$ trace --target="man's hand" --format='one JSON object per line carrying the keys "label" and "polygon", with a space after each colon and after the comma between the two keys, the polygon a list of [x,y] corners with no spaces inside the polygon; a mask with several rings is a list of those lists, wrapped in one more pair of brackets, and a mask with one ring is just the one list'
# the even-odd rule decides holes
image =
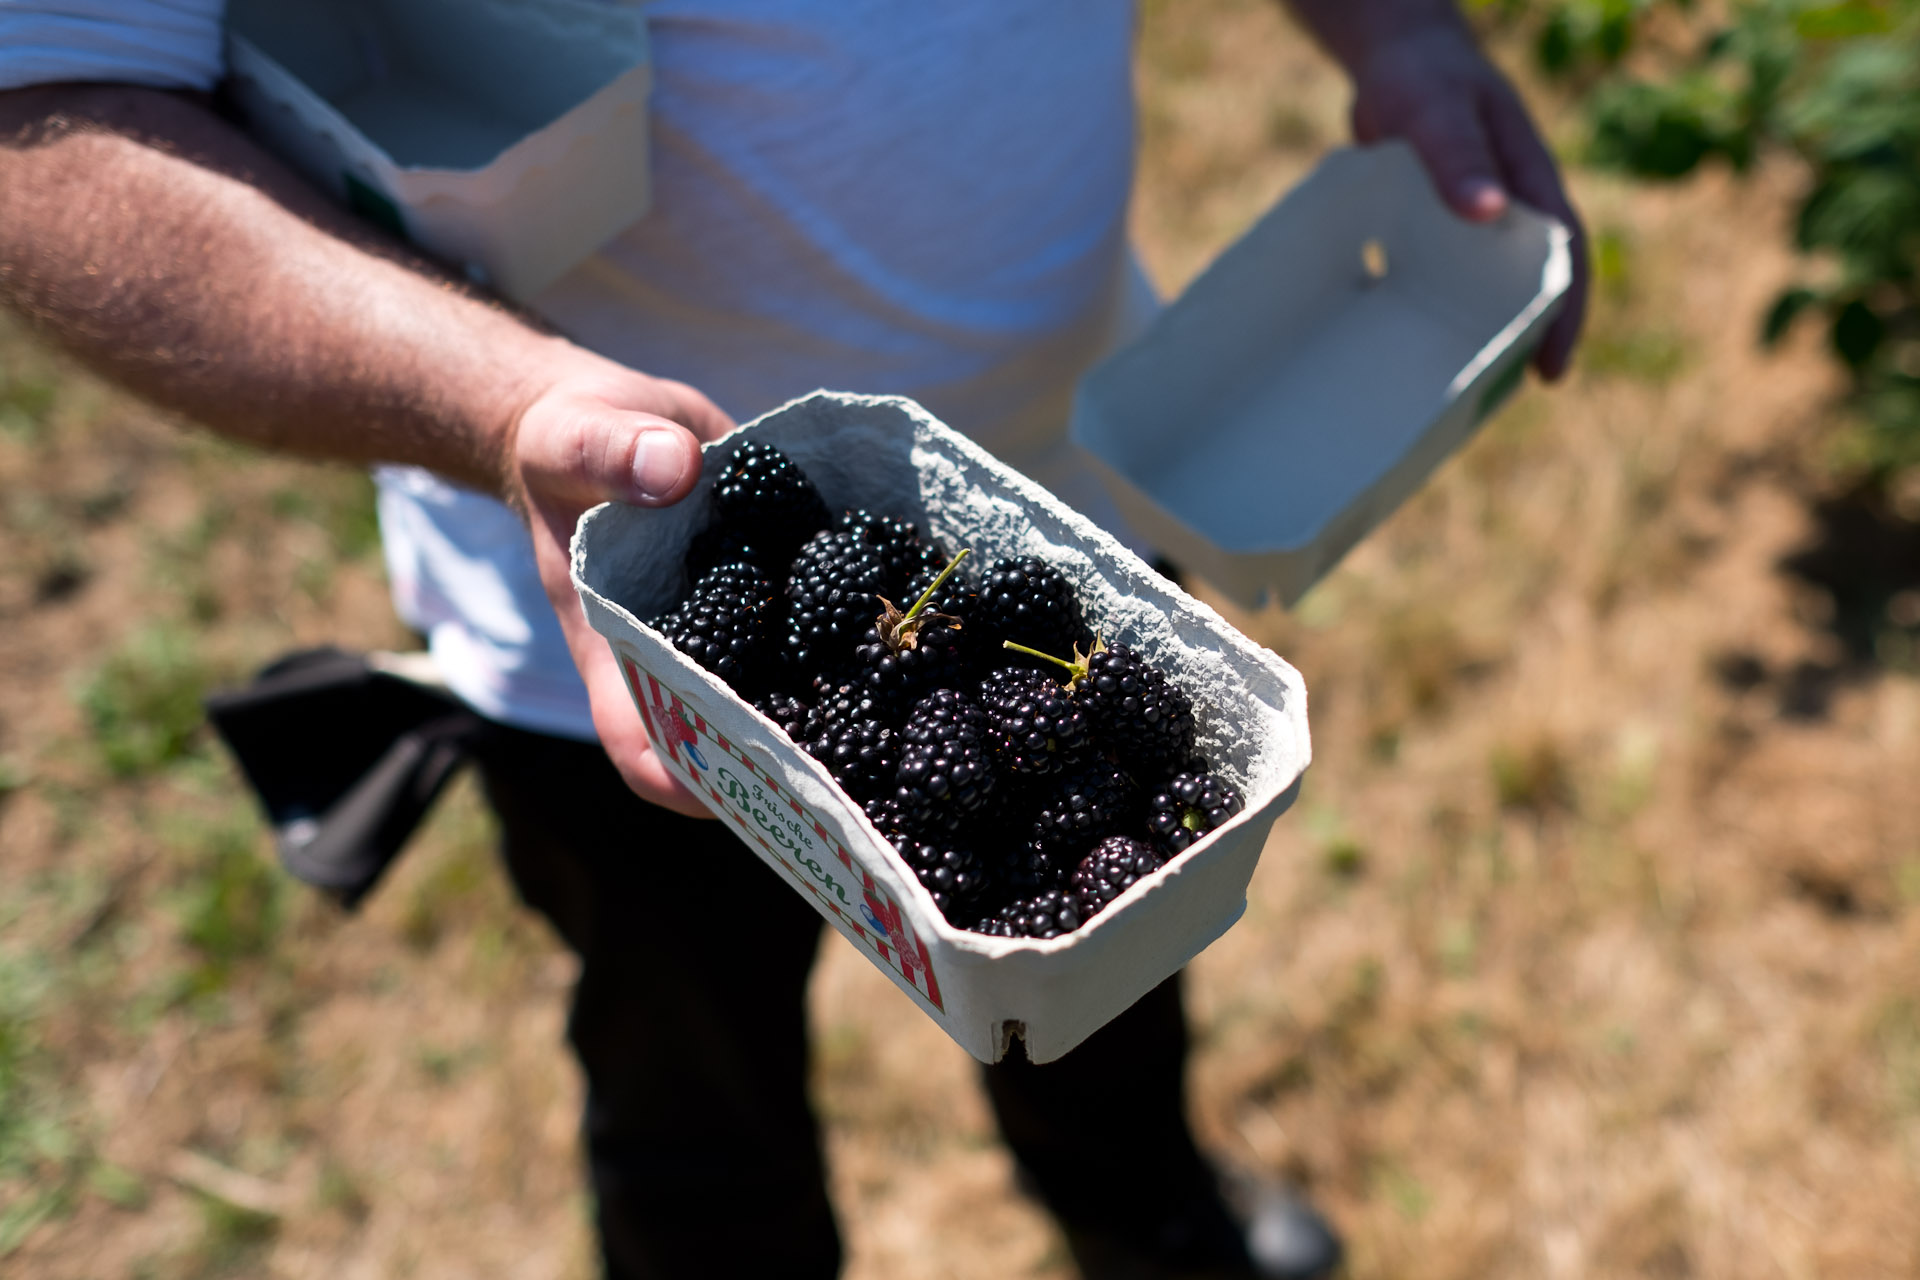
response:
{"label": "man's hand", "polygon": [[571,348],[572,361],[580,367],[544,385],[515,417],[508,446],[508,485],[527,518],[542,580],[586,685],[598,739],[630,787],[644,799],[695,817],[710,816],[695,795],[676,779],[654,751],[607,642],[590,628],[570,579],[570,540],[580,513],[605,500],[648,506],[668,505],[686,496],[701,475],[700,442],[716,438],[732,428],[733,422],[700,392],[682,383],[653,378]]}
{"label": "man's hand", "polygon": [[1414,146],[1442,199],[1461,217],[1481,222],[1497,219],[1515,198],[1564,222],[1572,232],[1573,279],[1563,308],[1534,356],[1540,375],[1555,380],[1565,371],[1583,319],[1589,271],[1582,225],[1562,189],[1556,167],[1515,90],[1482,53],[1452,4],[1421,0],[1296,0],[1294,7],[1347,69],[1354,85],[1352,122],[1355,139],[1363,144],[1399,137]]}

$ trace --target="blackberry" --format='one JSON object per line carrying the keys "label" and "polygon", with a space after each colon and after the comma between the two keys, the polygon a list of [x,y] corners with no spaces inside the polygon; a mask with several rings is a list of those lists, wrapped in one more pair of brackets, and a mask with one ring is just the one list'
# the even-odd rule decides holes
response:
{"label": "blackberry", "polygon": [[855,686],[848,684],[821,701],[806,728],[808,736],[803,748],[824,764],[846,792],[858,801],[878,797],[894,785],[900,746],[898,735],[879,708]]}
{"label": "blackberry", "polygon": [[1070,887],[1082,917],[1090,918],[1100,912],[1129,887],[1164,864],[1165,859],[1146,843],[1125,835],[1114,835],[1103,840],[1080,862],[1071,875]]}
{"label": "blackberry", "polygon": [[957,619],[964,629],[981,632],[984,628],[979,619],[978,590],[970,575],[973,565],[963,563],[971,553],[969,548],[956,556],[951,566],[942,567],[928,566],[919,570],[909,582],[905,594],[908,599],[916,601],[929,593],[927,609]]}
{"label": "blackberry", "polygon": [[995,786],[985,718],[978,706],[960,692],[938,688],[915,705],[902,727],[896,793],[911,831],[922,836],[958,831],[968,817],[979,814],[987,805]]}
{"label": "blackberry", "polygon": [[673,645],[738,691],[751,693],[759,688],[769,673],[776,622],[775,596],[771,580],[756,566],[743,562],[719,565],[697,581],[690,596],[656,625]]}
{"label": "blackberry", "polygon": [[955,923],[977,918],[978,906],[991,884],[984,861],[978,853],[962,841],[948,839],[929,841],[902,834],[891,838],[894,847],[930,893],[943,916]]}
{"label": "blackberry", "polygon": [[862,509],[845,512],[835,524],[836,530],[853,534],[857,540],[879,552],[886,566],[887,592],[904,596],[916,576],[928,569],[937,571],[946,561],[936,545],[923,540],[916,525]]}
{"label": "blackberry", "polygon": [[1096,760],[1068,771],[1058,782],[1043,789],[1028,832],[1036,848],[1069,867],[1104,837],[1138,825],[1142,801],[1138,790],[1124,770],[1104,760]]}
{"label": "blackberry", "polygon": [[1085,639],[1085,627],[1071,586],[1059,571],[1036,556],[997,560],[983,577],[979,590],[978,616],[981,630],[1000,640],[1010,640],[1029,648],[1055,653],[1070,652]]}
{"label": "blackberry", "polygon": [[938,590],[969,553],[964,551],[910,601],[905,613],[883,596],[881,610],[867,640],[855,647],[857,678],[874,696],[904,710],[937,687],[955,687],[966,683],[970,657],[958,621],[929,607]]}
{"label": "blackberry", "polygon": [[1031,838],[1003,851],[993,864],[999,888],[1004,897],[1014,899],[1026,898],[1045,890],[1066,888],[1074,861],[1050,849],[1040,841]]}
{"label": "blackberry", "polygon": [[815,708],[806,701],[791,693],[775,690],[763,694],[751,700],[753,706],[777,725],[788,738],[797,744],[803,743],[809,735],[809,725],[815,715]]}
{"label": "blackberry", "polygon": [[980,685],[979,700],[989,722],[996,759],[1002,768],[1021,775],[1040,776],[1058,773],[1084,760],[1090,750],[1090,722],[1068,689],[1045,674],[1029,668],[1007,667],[989,673]]}
{"label": "blackberry", "polygon": [[1154,789],[1148,801],[1147,830],[1154,843],[1169,856],[1177,854],[1240,812],[1245,805],[1239,793],[1216,775],[1183,771]]}
{"label": "blackberry", "polygon": [[1095,651],[1084,660],[1085,676],[1075,682],[1077,698],[1094,724],[1096,732],[1127,767],[1144,779],[1160,778],[1192,758],[1196,723],[1191,699],[1139,653],[1126,646],[1105,647],[1096,642]]}
{"label": "blackberry", "polygon": [[1072,896],[1059,890],[1049,890],[1033,896],[1016,900],[975,926],[976,931],[992,936],[1046,938],[1056,937],[1079,928],[1084,917]]}
{"label": "blackberry", "polygon": [[763,536],[769,543],[783,543],[790,548],[831,524],[831,516],[821,496],[801,469],[778,448],[758,440],[747,440],[733,452],[713,487],[712,500],[717,524],[730,526],[747,534]]}
{"label": "blackberry", "polygon": [[890,793],[864,801],[862,806],[874,828],[891,841],[896,835],[905,831],[905,811],[895,794]]}
{"label": "blackberry", "polygon": [[1004,665],[998,639],[989,636],[980,618],[978,590],[970,574],[977,565],[967,560],[968,552],[963,550],[954,560],[955,568],[942,583],[939,576],[949,570],[922,569],[909,584],[905,598],[917,602],[924,594],[927,598],[926,609],[952,621],[938,637],[938,642],[956,651],[950,660],[957,668],[952,687],[962,687],[977,679],[989,665]]}
{"label": "blackberry", "polygon": [[1109,648],[1097,637],[1090,653],[1084,655],[1075,647],[1072,662],[1006,640],[1003,646],[1066,669],[1079,705],[1085,710],[1102,745],[1139,778],[1153,780],[1205,762],[1193,752],[1196,723],[1191,698],[1135,650],[1122,645]]}
{"label": "blackberry", "polygon": [[690,578],[696,580],[717,566],[742,561],[758,565],[772,576],[784,573],[798,542],[783,539],[769,541],[766,537],[729,524],[715,523],[692,538],[685,559],[685,564]]}
{"label": "blackberry", "polygon": [[817,533],[803,545],[792,562],[786,586],[786,629],[783,655],[791,671],[808,675],[843,671],[850,666],[855,646],[872,633],[881,610],[880,594],[888,590],[882,553],[861,542],[857,535],[843,531]]}

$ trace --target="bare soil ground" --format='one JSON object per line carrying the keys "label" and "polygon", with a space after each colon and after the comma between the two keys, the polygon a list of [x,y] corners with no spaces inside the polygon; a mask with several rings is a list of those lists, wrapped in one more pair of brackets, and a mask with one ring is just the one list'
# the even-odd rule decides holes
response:
{"label": "bare soil ground", "polygon": [[[1920,493],[1849,502],[1829,462],[1835,384],[1819,351],[1756,352],[1755,317],[1793,267],[1780,246],[1793,174],[1650,191],[1576,173],[1603,274],[1580,367],[1561,388],[1529,390],[1295,611],[1227,615],[1303,669],[1312,695],[1317,757],[1299,806],[1275,829],[1242,923],[1194,964],[1196,1119],[1217,1152],[1304,1184],[1346,1233],[1354,1277],[1909,1277],[1920,1273],[1920,623]],[[574,1131],[580,1086],[559,1041],[571,962],[505,889],[476,797],[460,787],[360,916],[346,917],[282,879],[234,773],[196,722],[195,698],[294,644],[395,645],[362,476],[251,454],[178,429],[7,332],[0,342],[0,1272],[21,1277],[588,1277],[593,1267]],[[817,1081],[855,1280],[1072,1275],[1059,1235],[1016,1190],[965,1056],[837,938],[816,975]],[[1342,135],[1343,90],[1329,68],[1266,4],[1218,0],[1147,8],[1137,236],[1155,278],[1174,290]]]}

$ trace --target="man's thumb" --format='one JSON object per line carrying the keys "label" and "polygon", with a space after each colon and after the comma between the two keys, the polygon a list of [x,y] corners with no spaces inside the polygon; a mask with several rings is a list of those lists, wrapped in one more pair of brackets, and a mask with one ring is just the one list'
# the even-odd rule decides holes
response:
{"label": "man's thumb", "polygon": [[538,407],[521,425],[517,451],[528,485],[584,502],[615,501],[644,506],[667,506],[685,497],[700,477],[701,455],[698,441],[686,428],[656,415],[579,402]]}
{"label": "man's thumb", "polygon": [[626,500],[642,505],[665,505],[678,501],[690,491],[700,475],[702,458],[698,442],[689,430],[661,419],[657,424],[641,427],[634,434],[631,455],[625,467],[632,493]]}

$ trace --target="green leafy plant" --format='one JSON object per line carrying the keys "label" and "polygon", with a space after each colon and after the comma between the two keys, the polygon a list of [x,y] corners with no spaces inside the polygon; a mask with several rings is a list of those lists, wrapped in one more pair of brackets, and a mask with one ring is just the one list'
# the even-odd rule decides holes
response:
{"label": "green leafy plant", "polygon": [[1877,480],[1920,462],[1920,2],[1903,0],[1740,0],[1711,8],[1677,0],[1482,0],[1496,20],[1530,29],[1542,70],[1582,92],[1590,130],[1589,161],[1648,179],[1673,181],[1717,161],[1744,172],[1766,157],[1787,157],[1807,174],[1793,229],[1794,247],[1810,261],[1807,276],[1778,297],[1760,321],[1761,341],[1773,346],[1798,325],[1818,320],[1832,354],[1846,369],[1863,430],[1857,458]]}

